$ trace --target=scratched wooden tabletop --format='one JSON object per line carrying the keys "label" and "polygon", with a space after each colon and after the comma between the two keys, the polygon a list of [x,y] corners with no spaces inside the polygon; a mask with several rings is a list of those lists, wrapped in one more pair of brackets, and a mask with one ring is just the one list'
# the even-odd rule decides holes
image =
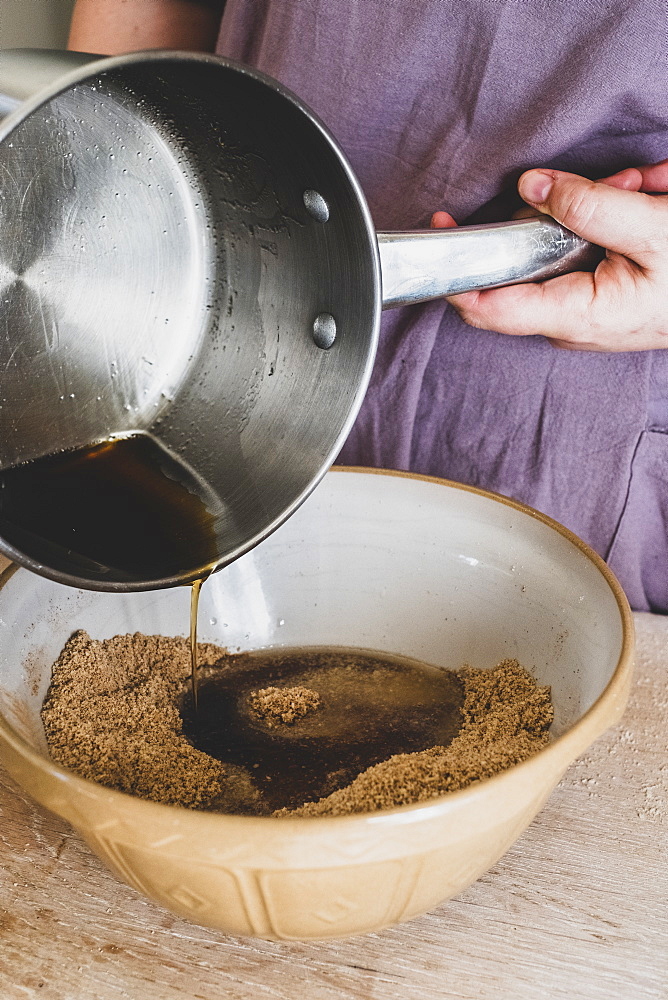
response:
{"label": "scratched wooden tabletop", "polygon": [[338,941],[299,944],[227,937],[176,918],[117,881],[63,822],[34,804],[0,771],[0,997],[4,1000],[35,997],[44,1000],[216,1000],[223,997],[238,1000],[444,1000],[538,1000],[668,1000],[668,618],[637,614],[638,654],[634,690],[625,718],[572,766],[538,818],[496,866],[458,898],[407,924],[379,933]]}

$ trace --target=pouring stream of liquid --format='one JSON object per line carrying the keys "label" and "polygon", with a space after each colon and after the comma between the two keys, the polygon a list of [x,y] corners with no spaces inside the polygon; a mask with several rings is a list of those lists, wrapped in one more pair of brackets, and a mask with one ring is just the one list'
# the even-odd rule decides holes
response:
{"label": "pouring stream of liquid", "polygon": [[202,586],[210,574],[208,572],[206,575],[194,581],[191,588],[190,621],[190,641],[191,663],[191,677],[193,704],[196,713],[198,709],[198,673],[197,669],[198,665],[197,654],[197,620],[200,594]]}

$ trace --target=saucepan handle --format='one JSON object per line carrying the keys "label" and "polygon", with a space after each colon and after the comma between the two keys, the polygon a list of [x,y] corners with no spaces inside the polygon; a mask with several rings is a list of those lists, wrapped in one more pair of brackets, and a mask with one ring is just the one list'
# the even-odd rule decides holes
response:
{"label": "saucepan handle", "polygon": [[377,234],[380,255],[383,298],[383,308],[412,304],[466,291],[545,279],[577,270],[593,270],[606,252],[571,232],[546,215],[500,223],[453,228]]}

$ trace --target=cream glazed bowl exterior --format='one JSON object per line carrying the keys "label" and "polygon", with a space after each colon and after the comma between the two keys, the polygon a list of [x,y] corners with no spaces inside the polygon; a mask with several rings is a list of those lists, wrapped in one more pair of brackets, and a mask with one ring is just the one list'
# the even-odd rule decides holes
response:
{"label": "cream glazed bowl exterior", "polygon": [[127,595],[73,590],[20,569],[7,569],[0,588],[0,757],[14,778],[40,803],[66,819],[120,878],[174,913],[230,933],[285,939],[336,937],[375,930],[423,912],[464,889],[497,861],[535,816],[570,763],[623,713],[630,685],[633,639],[632,618],[621,588],[600,558],[571,533],[545,516],[505,498],[433,478],[356,469],[331,471],[299,511],[257,548],[216,574],[202,590],[199,638],[236,650],[285,645],[342,645],[403,654],[454,669],[465,663],[486,668],[514,656],[543,683],[551,684],[555,713],[552,743],[533,758],[493,778],[419,805],[355,816],[292,819],[219,815],[154,804],[86,781],[48,759],[39,713],[53,662],[72,631],[82,628],[98,639],[135,631],[171,635],[187,633],[189,593],[185,588]]}

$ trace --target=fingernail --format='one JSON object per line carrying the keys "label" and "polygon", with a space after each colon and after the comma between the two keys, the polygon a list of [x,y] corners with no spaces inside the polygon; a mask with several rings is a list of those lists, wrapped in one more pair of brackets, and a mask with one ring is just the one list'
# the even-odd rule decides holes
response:
{"label": "fingernail", "polygon": [[527,173],[520,179],[519,188],[519,193],[524,200],[535,205],[544,203],[549,195],[551,189],[554,183],[554,178],[552,175],[540,170],[532,170]]}

